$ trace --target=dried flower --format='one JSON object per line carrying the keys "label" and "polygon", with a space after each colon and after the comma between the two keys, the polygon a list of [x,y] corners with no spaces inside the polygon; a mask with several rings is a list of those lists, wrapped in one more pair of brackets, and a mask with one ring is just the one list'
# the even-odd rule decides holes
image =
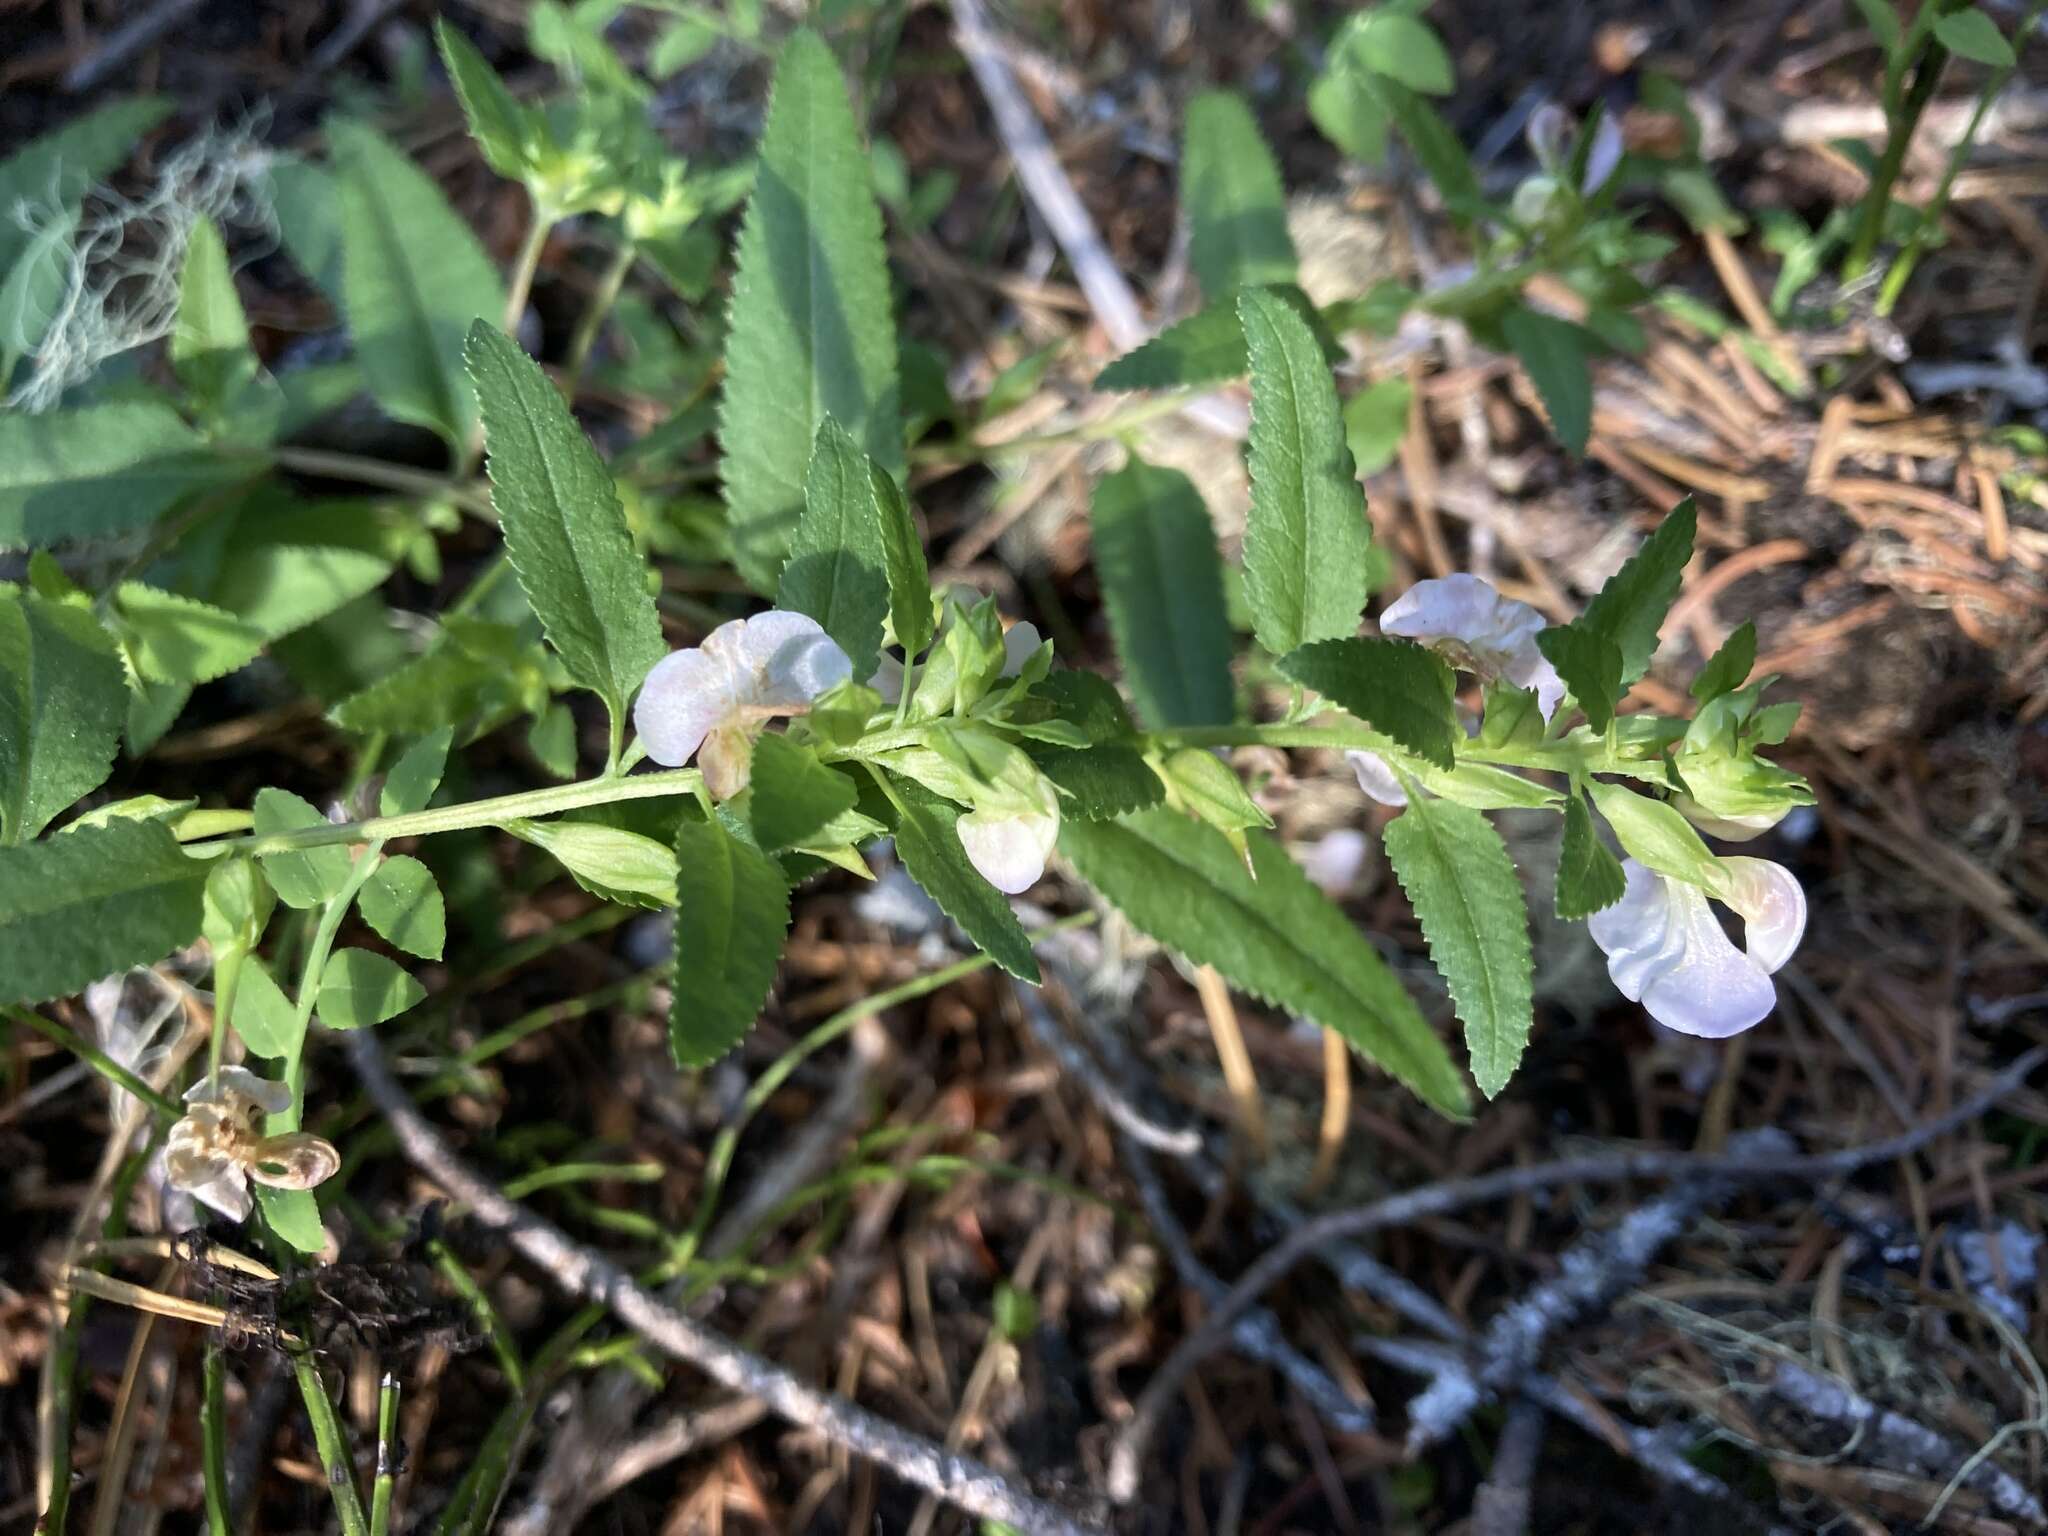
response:
{"label": "dried flower", "polygon": [[1756,858],[1732,857],[1717,861],[1723,878],[1712,894],[1744,918],[1746,950],[1737,949],[1712,913],[1707,889],[1656,873],[1632,859],[1625,860],[1626,889],[1621,901],[1589,918],[1589,933],[1607,956],[1611,979],[1626,997],[1641,1002],[1656,1021],[1679,1032],[1709,1038],[1725,1038],[1759,1024],[1776,1006],[1772,975],[1789,959],[1802,937],[1806,919],[1806,899],[1797,878],[1780,865]]}
{"label": "dried flower", "polygon": [[1383,633],[1420,641],[1459,669],[1535,691],[1543,717],[1548,721],[1565,695],[1565,683],[1538,648],[1536,637],[1547,625],[1542,614],[1528,604],[1503,597],[1482,578],[1462,573],[1417,583],[1387,608],[1379,623]]}
{"label": "dried flower", "polygon": [[326,1139],[303,1132],[262,1136],[259,1117],[286,1111],[293,1101],[289,1087],[235,1066],[195,1083],[185,1096],[188,1112],[171,1128],[166,1145],[166,1165],[171,1185],[238,1222],[250,1214],[249,1179],[273,1188],[300,1190],[312,1188],[333,1175],[341,1163],[336,1149]]}
{"label": "dried flower", "polygon": [[720,625],[699,646],[670,654],[651,670],[635,705],[634,721],[641,740],[653,761],[676,768],[697,757],[710,793],[720,801],[742,792],[749,782],[752,742],[770,719],[807,713],[816,698],[851,677],[851,660],[814,620],[800,613],[773,610]]}

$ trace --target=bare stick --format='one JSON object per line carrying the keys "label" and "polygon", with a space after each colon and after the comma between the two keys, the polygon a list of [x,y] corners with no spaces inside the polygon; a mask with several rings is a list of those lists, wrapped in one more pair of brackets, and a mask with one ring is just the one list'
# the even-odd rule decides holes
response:
{"label": "bare stick", "polygon": [[1469,1526],[1471,1536],[1524,1536],[1530,1527],[1533,1476],[1543,1443],[1546,1413],[1542,1406],[1524,1397],[1510,1409],[1496,1447],[1493,1465],[1486,1481],[1475,1494]]}
{"label": "bare stick", "polygon": [[884,1466],[906,1482],[980,1517],[1005,1522],[1029,1536],[1085,1536],[1090,1528],[1074,1516],[1022,1490],[1000,1472],[974,1459],[953,1453],[842,1398],[820,1390],[665,1305],[614,1264],[508,1198],[461,1162],[414,1106],[389,1071],[372,1031],[353,1031],[345,1038],[351,1061],[368,1094],[386,1118],[408,1160],[469,1207],[475,1218],[499,1233],[566,1292],[597,1301],[650,1342],[737,1393],[758,1399],[786,1420]]}
{"label": "bare stick", "polygon": [[1781,1180],[1820,1182],[1914,1153],[1942,1135],[1972,1121],[2019,1086],[2048,1055],[2048,1047],[2037,1047],[2019,1058],[1972,1098],[1904,1133],[1870,1145],[1825,1154],[1757,1157],[1736,1154],[1719,1156],[1643,1151],[1568,1159],[1438,1183],[1363,1206],[1315,1217],[1298,1227],[1247,1269],[1200,1327],[1181,1341],[1139,1395],[1134,1413],[1112,1447],[1108,1479],[1111,1498],[1126,1504],[1135,1496],[1140,1462],[1163,1410],[1193,1368],[1228,1339],[1231,1322],[1301,1261],[1323,1245],[1482,1203],[1564,1184],[1726,1178],[1753,1184]]}

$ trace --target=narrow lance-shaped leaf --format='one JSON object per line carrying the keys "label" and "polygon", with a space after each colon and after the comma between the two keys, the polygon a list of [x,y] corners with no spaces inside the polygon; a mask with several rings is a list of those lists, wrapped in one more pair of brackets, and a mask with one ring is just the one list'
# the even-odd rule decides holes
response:
{"label": "narrow lance-shaped leaf", "polygon": [[830,415],[893,477],[904,463],[896,345],[880,216],[858,130],[836,59],[817,34],[800,30],[786,42],[776,70],[752,194],[738,242],[720,419],[727,500],[737,563],[745,578],[760,591],[774,590],[803,501],[804,456],[792,444],[810,445],[824,416]]}
{"label": "narrow lance-shaped leaf", "polygon": [[1693,497],[1687,495],[1591,600],[1576,626],[1608,637],[1620,651],[1623,663],[1622,680],[1624,687],[1643,677],[1658,645],[1659,630],[1679,591],[1683,572],[1693,553],[1697,530],[1697,514]]}
{"label": "narrow lance-shaped leaf", "polygon": [[1426,647],[1403,639],[1351,637],[1305,646],[1281,659],[1281,670],[1293,680],[1325,696],[1430,763],[1448,771],[1455,766],[1455,742],[1461,738],[1453,707],[1455,680],[1449,668]]}
{"label": "narrow lance-shaped leaf", "polygon": [[1093,504],[1092,536],[1103,597],[1127,683],[1141,712],[1154,728],[1224,724],[1233,718],[1230,633],[1225,608],[1221,563],[1211,520],[1193,483],[1176,470],[1155,467],[1133,458],[1128,466],[1098,483]]}
{"label": "narrow lance-shaped leaf", "polygon": [[677,878],[676,960],[670,1026],[671,1052],[679,1066],[694,1067],[711,1063],[737,1044],[752,1026],[770,990],[789,925],[788,890],[781,871],[771,858],[736,838],[716,819],[681,824],[676,835]]}
{"label": "narrow lance-shaped leaf", "polygon": [[1584,455],[1590,431],[1593,401],[1589,357],[1594,338],[1574,323],[1519,305],[1510,306],[1500,321],[1502,333],[1527,372],[1548,413],[1557,436],[1574,458]]}
{"label": "narrow lance-shaped leaf", "polygon": [[1294,282],[1298,258],[1287,229],[1285,194],[1278,168],[1245,101],[1231,91],[1211,90],[1199,94],[1188,104],[1182,170],[1182,198],[1190,223],[1189,260],[1208,299],[1220,298],[1241,287]]}
{"label": "narrow lance-shaped leaf", "polygon": [[1567,920],[1582,919],[1617,902],[1625,892],[1626,878],[1619,861],[1601,840],[1584,799],[1574,791],[1566,802],[1560,854],[1555,883],[1554,904],[1557,917]]}
{"label": "narrow lance-shaped leaf", "polygon": [[664,649],[644,559],[635,549],[610,475],[547,377],[508,337],[480,320],[469,333],[468,360],[484,422],[493,500],[503,530],[508,558],[551,643],[576,681],[603,696],[617,730],[623,727],[627,702]]}
{"label": "narrow lance-shaped leaf", "polygon": [[1114,822],[1065,822],[1059,846],[1087,880],[1139,928],[1198,963],[1212,965],[1236,986],[1338,1032],[1364,1058],[1384,1068],[1438,1110],[1461,1116],[1469,1103],[1463,1081],[1445,1048],[1357,926],[1322,894],[1269,836],[1253,829],[1245,834],[1251,869],[1222,833],[1162,808]]}
{"label": "narrow lance-shaped leaf", "polygon": [[1499,833],[1482,814],[1462,806],[1416,793],[1403,813],[1385,827],[1388,855],[1422,926],[1433,963],[1446,982],[1465,1033],[1473,1074],[1482,1092],[1492,1098],[1507,1084],[1524,1051],[1533,1024],[1532,955],[1525,901],[1518,876]]}
{"label": "narrow lance-shaped leaf", "polygon": [[820,763],[814,753],[778,733],[769,733],[756,743],[752,761],[749,816],[757,841],[764,850],[772,852],[806,845],[820,830],[855,807],[859,794],[851,778]]}
{"label": "narrow lance-shaped leaf", "polygon": [[132,966],[152,964],[199,937],[207,863],[187,856],[161,821],[124,819],[83,827],[23,847],[0,849],[0,1002],[32,1003],[73,994],[101,977]]}
{"label": "narrow lance-shaped leaf", "polygon": [[788,559],[781,572],[777,606],[811,616],[850,657],[854,677],[865,679],[875,672],[890,595],[881,500],[874,463],[846,431],[828,417],[819,427],[806,472],[803,508],[791,539]]}
{"label": "narrow lance-shaped leaf", "polygon": [[213,221],[202,218],[193,226],[187,242],[181,280],[179,304],[169,345],[170,358],[181,383],[210,404],[219,405],[257,378],[259,366],[249,341],[247,319],[234,285],[226,247]]}
{"label": "narrow lance-shaped leaf", "polygon": [[474,45],[442,15],[435,20],[435,40],[454,87],[471,134],[490,167],[504,177],[517,180],[525,175],[529,114]]}
{"label": "narrow lance-shaped leaf", "polygon": [[505,313],[505,292],[497,272],[466,223],[449,206],[438,188],[412,161],[364,125],[334,119],[327,128],[338,168],[344,302],[365,377],[379,404],[397,419],[439,431],[453,446],[467,445],[476,423],[476,410],[464,371],[464,341],[472,323],[482,316],[495,324]]}
{"label": "narrow lance-shaped leaf", "polygon": [[21,843],[37,835],[55,815],[103,783],[110,770],[126,709],[127,692],[112,643],[87,611],[29,593],[0,590],[0,843]]}
{"label": "narrow lance-shaped leaf", "polygon": [[1251,365],[1253,408],[1249,448],[1252,500],[1244,544],[1245,585],[1259,642],[1277,656],[1310,642],[1353,635],[1365,601],[1370,530],[1345,436],[1331,374],[1307,325],[1281,298],[1250,289],[1239,300]]}
{"label": "narrow lance-shaped leaf", "polygon": [[144,528],[188,494],[253,474],[260,464],[213,449],[167,405],[153,400],[125,400],[42,414],[0,411],[0,550],[41,547]]}

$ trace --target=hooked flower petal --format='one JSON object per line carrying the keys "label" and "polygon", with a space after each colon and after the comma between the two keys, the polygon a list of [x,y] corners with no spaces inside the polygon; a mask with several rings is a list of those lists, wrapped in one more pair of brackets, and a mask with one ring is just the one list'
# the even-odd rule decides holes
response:
{"label": "hooked flower petal", "polygon": [[1417,583],[1386,609],[1379,623],[1383,633],[1416,640],[1441,654],[1455,666],[1535,692],[1542,715],[1548,721],[1567,691],[1562,679],[1537,646],[1537,636],[1547,625],[1543,615],[1529,604],[1506,598],[1480,577],[1459,573]]}
{"label": "hooked flower petal", "polygon": [[1676,1031],[1706,1038],[1726,1038],[1754,1026],[1771,1013],[1777,999],[1770,975],[1788,959],[1804,928],[1804,894],[1788,871],[1760,859],[1724,860],[1727,866],[1761,866],[1755,869],[1731,868],[1727,901],[1748,921],[1747,952],[1736,948],[1713,915],[1705,889],[1660,875],[1631,858],[1624,861],[1625,891],[1619,902],[1589,917],[1588,931],[1607,957],[1610,976],[1623,995],[1641,1002],[1656,1021]]}
{"label": "hooked flower petal", "polygon": [[1395,808],[1405,808],[1408,804],[1408,795],[1391,768],[1381,755],[1367,750],[1349,750],[1345,755],[1354,772],[1359,788],[1370,798],[1380,804]]}

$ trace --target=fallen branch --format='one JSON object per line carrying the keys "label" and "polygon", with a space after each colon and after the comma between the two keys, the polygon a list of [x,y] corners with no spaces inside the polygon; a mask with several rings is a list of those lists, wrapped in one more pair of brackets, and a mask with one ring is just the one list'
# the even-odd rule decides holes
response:
{"label": "fallen branch", "polygon": [[1311,1218],[1252,1264],[1199,1327],[1175,1348],[1137,1399],[1134,1413],[1112,1446],[1108,1480],[1110,1497],[1128,1504],[1136,1493],[1140,1463],[1166,1404],[1172,1401],[1189,1372],[1229,1339],[1231,1323],[1295,1266],[1323,1245],[1479,1204],[1566,1184],[1726,1178],[1753,1185],[1780,1180],[1821,1182],[1908,1155],[1975,1118],[2018,1087],[2048,1055],[2045,1047],[2027,1052],[1969,1100],[1907,1132],[1863,1147],[1822,1154],[1781,1156],[1703,1155],[1645,1151],[1568,1159],[1435,1184],[1359,1207]]}
{"label": "fallen branch", "polygon": [[788,1421],[887,1469],[905,1481],[981,1518],[1003,1521],[1028,1536],[1085,1536],[1090,1528],[1075,1516],[1019,1488],[1002,1473],[972,1458],[955,1454],[838,1396],[824,1392],[665,1305],[619,1267],[504,1195],[460,1161],[393,1079],[372,1031],[362,1030],[344,1037],[352,1063],[369,1096],[389,1123],[407,1160],[469,1207],[471,1215],[506,1239],[565,1292],[599,1302],[651,1343],[735,1392],[758,1400]]}

